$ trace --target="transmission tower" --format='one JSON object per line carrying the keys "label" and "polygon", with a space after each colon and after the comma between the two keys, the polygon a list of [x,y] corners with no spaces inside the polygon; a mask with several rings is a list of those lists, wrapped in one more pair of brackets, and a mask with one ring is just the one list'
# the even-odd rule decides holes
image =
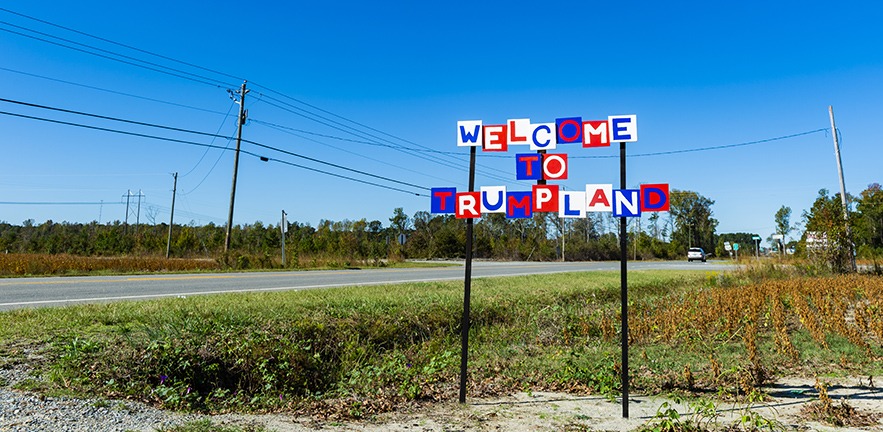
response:
{"label": "transmission tower", "polygon": [[[135,232],[137,236],[138,226],[140,222],[140,210],[142,198],[145,196],[140,189],[137,194],[132,192],[131,190],[128,190],[126,195],[122,195],[126,202],[126,214],[124,226],[124,233],[127,234],[128,230],[128,223],[130,216],[134,216],[135,221]],[[134,199],[136,201],[136,205],[132,206]]]}

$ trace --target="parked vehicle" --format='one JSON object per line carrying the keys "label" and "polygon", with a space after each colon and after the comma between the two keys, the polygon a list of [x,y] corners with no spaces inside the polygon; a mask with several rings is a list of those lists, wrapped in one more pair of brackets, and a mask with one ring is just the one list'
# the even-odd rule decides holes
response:
{"label": "parked vehicle", "polygon": [[701,248],[695,247],[693,248],[689,248],[687,255],[688,261],[691,262],[695,260],[701,260],[702,262],[706,262],[706,252]]}

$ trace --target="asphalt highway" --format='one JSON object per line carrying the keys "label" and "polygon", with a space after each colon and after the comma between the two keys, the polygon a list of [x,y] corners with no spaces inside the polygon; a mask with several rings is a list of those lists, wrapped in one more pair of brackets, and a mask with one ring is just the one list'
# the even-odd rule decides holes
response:
{"label": "asphalt highway", "polygon": [[[317,289],[334,287],[464,279],[465,267],[460,262],[458,266],[443,267],[345,270],[191,274],[169,274],[126,276],[51,277],[0,279],[0,310],[6,310],[33,307],[61,306],[68,304],[106,302],[233,292],[250,292]],[[475,261],[473,265],[473,278],[586,271],[620,270],[620,262],[491,262]],[[729,264],[720,262],[690,263],[685,261],[649,262],[635,261],[628,263],[629,270],[647,270],[651,269],[719,271],[734,268]]]}

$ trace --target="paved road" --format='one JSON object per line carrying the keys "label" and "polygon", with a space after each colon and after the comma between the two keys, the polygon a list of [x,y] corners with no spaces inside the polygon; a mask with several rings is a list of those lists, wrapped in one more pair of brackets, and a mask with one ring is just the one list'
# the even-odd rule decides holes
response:
{"label": "paved road", "polygon": [[[250,292],[313,289],[330,287],[463,279],[464,266],[452,267],[350,270],[234,273],[127,276],[59,277],[0,279],[0,311],[28,307],[56,306],[74,303],[88,303],[231,292]],[[506,262],[474,262],[473,278],[583,271],[619,270],[620,262],[544,263]],[[686,269],[716,271],[732,268],[729,264],[711,262],[705,263],[677,262],[629,262],[629,270],[663,269],[682,270]]]}

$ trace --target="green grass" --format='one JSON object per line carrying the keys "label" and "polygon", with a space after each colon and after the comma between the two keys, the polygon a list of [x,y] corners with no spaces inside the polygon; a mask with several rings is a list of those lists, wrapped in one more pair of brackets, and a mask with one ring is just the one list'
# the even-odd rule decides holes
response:
{"label": "green grass", "polygon": [[[0,355],[10,362],[23,361],[25,348],[44,354],[46,360],[36,365],[43,379],[27,381],[28,390],[105,398],[134,398],[167,408],[202,411],[308,409],[312,412],[349,417],[365,417],[414,400],[451,400],[456,399],[460,356],[460,321],[462,310],[462,282],[435,282],[319,290],[218,295],[14,311],[0,314]],[[470,340],[470,397],[498,395],[525,390],[556,390],[599,393],[613,397],[619,390],[619,272],[592,272],[473,280]],[[655,340],[632,344],[630,366],[635,392],[695,391],[685,383],[683,371],[688,364],[701,390],[731,389],[749,370],[741,339],[693,338],[688,346]],[[717,276],[701,272],[664,272],[642,271],[629,273],[630,302],[637,305],[673,301],[716,282]],[[810,338],[797,334],[804,359],[852,356],[849,341],[831,339],[829,351],[813,345]],[[824,365],[825,373],[880,373],[873,358],[857,355],[841,368]],[[772,334],[758,339],[763,362],[776,373],[788,373],[774,349],[769,349]],[[710,352],[721,363],[722,379],[712,380],[709,365]]]}
{"label": "green grass", "polygon": [[257,426],[231,426],[219,425],[209,420],[198,420],[183,425],[160,429],[156,432],[265,432],[268,430],[263,427]]}

